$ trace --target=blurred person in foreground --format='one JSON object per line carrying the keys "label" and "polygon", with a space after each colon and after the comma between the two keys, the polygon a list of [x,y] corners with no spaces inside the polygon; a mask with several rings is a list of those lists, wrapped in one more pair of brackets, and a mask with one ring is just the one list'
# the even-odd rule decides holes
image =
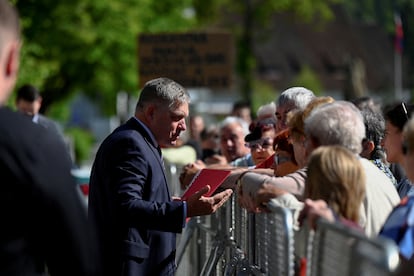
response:
{"label": "blurred person in foreground", "polygon": [[175,260],[176,242],[176,233],[180,233],[186,224],[186,218],[214,213],[232,194],[232,190],[226,190],[211,197],[202,196],[209,191],[210,187],[205,187],[184,201],[178,198],[171,198],[166,179],[160,147],[174,146],[182,131],[186,130],[185,120],[189,113],[190,95],[181,85],[167,78],[158,78],[147,82],[141,92],[136,106],[135,115],[111,133],[100,145],[93,165],[90,182],[89,211],[90,218],[97,222],[99,243],[103,258],[102,268],[104,275],[110,276],[119,275],[174,275],[176,268]]}
{"label": "blurred person in foreground", "polygon": [[19,54],[21,43],[19,21],[17,11],[11,6],[7,0],[0,0],[0,141],[0,173],[3,184],[1,190],[0,216],[3,222],[0,232],[0,275],[69,275],[100,275],[96,269],[99,261],[94,232],[90,233],[87,226],[87,218],[77,191],[74,179],[70,174],[71,164],[63,146],[56,137],[42,127],[33,123],[21,114],[4,107],[16,82],[19,65]]}

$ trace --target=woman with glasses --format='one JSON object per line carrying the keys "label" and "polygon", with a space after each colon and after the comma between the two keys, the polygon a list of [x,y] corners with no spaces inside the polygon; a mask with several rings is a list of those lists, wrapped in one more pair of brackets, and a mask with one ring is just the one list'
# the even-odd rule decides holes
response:
{"label": "woman with glasses", "polygon": [[[413,105],[410,105],[403,102],[386,107],[384,111],[385,125],[385,131],[384,136],[382,143],[386,153],[386,158],[389,163],[401,166],[404,160],[404,156],[402,150],[402,143],[403,137],[402,133],[404,126],[411,116],[411,114],[414,109]],[[398,182],[396,187],[399,194],[401,198],[402,198],[408,195],[414,195],[414,189],[411,184],[409,179],[406,176],[403,169],[403,174],[400,178]]]}
{"label": "woman with glasses", "polygon": [[[263,123],[258,122],[251,132],[245,136],[246,148],[247,146],[250,150],[253,162],[256,166],[262,163],[270,158],[274,153],[273,143],[275,135],[275,123],[261,124]],[[271,166],[263,166],[269,168]]]}

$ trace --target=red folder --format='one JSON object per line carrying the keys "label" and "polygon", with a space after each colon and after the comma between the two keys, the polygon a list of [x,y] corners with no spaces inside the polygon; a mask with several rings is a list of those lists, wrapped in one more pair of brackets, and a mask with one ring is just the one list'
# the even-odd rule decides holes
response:
{"label": "red folder", "polygon": [[182,200],[186,200],[192,195],[200,190],[204,187],[208,185],[210,186],[210,191],[203,196],[211,196],[222,183],[231,172],[230,170],[212,169],[208,168],[204,168],[198,172],[195,176],[187,189],[184,193],[181,198]]}

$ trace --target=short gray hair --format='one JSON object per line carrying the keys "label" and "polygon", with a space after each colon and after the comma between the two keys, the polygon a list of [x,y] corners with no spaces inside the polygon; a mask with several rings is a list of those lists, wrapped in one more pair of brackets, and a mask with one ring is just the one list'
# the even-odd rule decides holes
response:
{"label": "short gray hair", "polygon": [[186,90],[186,89],[176,82],[170,79],[162,77],[148,81],[145,85],[141,92],[137,103],[136,110],[142,109],[147,103],[157,103],[166,104],[170,109],[174,109],[183,103],[190,103],[190,96]]}
{"label": "short gray hair", "polygon": [[315,98],[315,97],[314,93],[310,90],[306,88],[302,87],[292,87],[288,89],[287,89],[282,92],[277,100],[277,101],[276,105],[279,106],[289,104],[291,104],[295,106],[295,108],[302,109],[304,109],[311,100]]}
{"label": "short gray hair", "polygon": [[307,119],[305,119],[305,133],[308,138],[315,139],[319,145],[338,145],[343,146],[358,155],[362,150],[362,141],[365,136],[365,128],[363,118],[359,110],[354,104],[344,101],[335,101],[335,102],[324,105],[313,110]]}

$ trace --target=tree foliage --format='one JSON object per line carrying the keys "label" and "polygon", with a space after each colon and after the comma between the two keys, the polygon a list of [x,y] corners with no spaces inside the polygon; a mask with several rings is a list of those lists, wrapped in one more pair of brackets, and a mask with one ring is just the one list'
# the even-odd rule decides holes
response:
{"label": "tree foliage", "polygon": [[43,0],[15,0],[16,4],[21,16],[23,28],[23,44],[19,84],[26,83],[33,83],[41,89],[44,100],[44,109],[52,103],[66,98],[72,93],[82,91],[95,99],[108,114],[114,114],[116,93],[121,90],[135,93],[138,89],[137,58],[137,36],[140,32],[173,31],[189,29],[193,26],[192,19],[184,16],[183,10],[189,7],[189,1],[178,1],[124,0],[120,1],[100,0],[79,0],[65,1]]}
{"label": "tree foliage", "polygon": [[[107,114],[113,114],[115,110],[116,93],[120,90],[135,94],[139,87],[137,52],[137,35],[142,32],[171,32],[218,26],[230,29],[236,36],[238,54],[237,71],[245,97],[249,99],[253,81],[252,74],[255,64],[252,48],[253,32],[268,23],[274,13],[292,10],[300,18],[305,20],[317,17],[328,19],[331,15],[329,4],[340,0],[245,0],[241,1],[229,0],[213,0],[209,1],[197,0],[165,0],[161,1],[145,0],[124,0],[120,1],[102,0],[79,0],[65,1],[43,0],[14,0],[22,19],[24,41],[22,50],[21,71],[18,85],[25,83],[32,83],[41,89],[44,100],[42,108],[46,109],[52,104],[64,100],[74,93],[81,91],[92,98],[100,105]],[[229,19],[236,19],[230,23]]]}

